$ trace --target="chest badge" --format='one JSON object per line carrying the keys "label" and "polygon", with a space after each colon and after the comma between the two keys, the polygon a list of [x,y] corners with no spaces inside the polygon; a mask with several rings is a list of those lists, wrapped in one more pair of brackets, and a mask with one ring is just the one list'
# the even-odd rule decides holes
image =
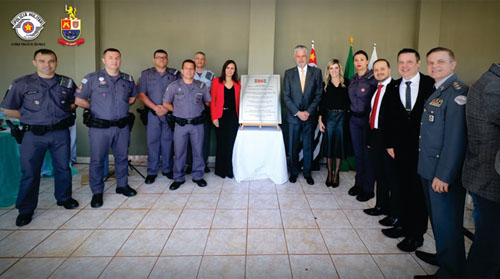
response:
{"label": "chest badge", "polygon": [[432,115],[429,115],[428,121],[430,122],[434,122],[434,118],[435,120],[434,115],[430,114]]}
{"label": "chest badge", "polygon": [[37,106],[38,105],[40,104],[39,100],[35,100],[34,102]]}
{"label": "chest badge", "polygon": [[106,85],[106,81],[105,81],[104,77],[99,77],[99,85],[101,86],[105,86]]}
{"label": "chest badge", "polygon": [[440,107],[443,103],[444,100],[441,98],[437,99],[433,99],[429,104],[429,105],[437,107]]}
{"label": "chest badge", "polygon": [[365,88],[361,88],[360,91],[363,93],[365,93],[366,89]]}

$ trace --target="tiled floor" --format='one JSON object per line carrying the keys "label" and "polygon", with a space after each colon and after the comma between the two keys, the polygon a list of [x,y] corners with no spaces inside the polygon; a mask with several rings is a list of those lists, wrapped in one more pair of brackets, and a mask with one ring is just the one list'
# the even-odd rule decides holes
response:
{"label": "tiled floor", "polygon": [[[115,194],[115,180],[107,181],[103,207],[93,210],[89,205],[91,197],[88,185],[80,186],[81,174],[73,176],[74,198],[81,202],[77,210],[65,210],[57,206],[53,197],[53,179],[45,178],[41,184],[39,204],[32,223],[20,229],[14,225],[17,212],[14,208],[0,208],[0,278],[249,278],[411,278],[417,274],[434,273],[436,269],[418,260],[413,253],[403,253],[396,248],[397,240],[386,238],[380,232],[379,218],[366,215],[361,209],[372,207],[376,201],[360,203],[346,193],[353,182],[354,172],[341,172],[341,186],[335,189],[324,187],[324,169],[312,174],[317,183],[313,186],[307,185],[303,179],[294,184],[275,185],[269,181],[237,182],[231,179],[220,179],[212,173],[205,176],[209,187],[201,188],[192,183],[190,175],[178,191],[167,190],[170,180],[160,175],[154,184],[147,186],[136,172],[130,172],[129,184],[138,191],[138,195],[130,198]],[[431,252],[435,250],[431,231],[426,235],[423,250]],[[88,165],[78,164],[74,167],[84,174],[88,171]],[[465,225],[469,227],[474,226],[468,210]],[[145,167],[139,167],[140,171],[145,172]]]}

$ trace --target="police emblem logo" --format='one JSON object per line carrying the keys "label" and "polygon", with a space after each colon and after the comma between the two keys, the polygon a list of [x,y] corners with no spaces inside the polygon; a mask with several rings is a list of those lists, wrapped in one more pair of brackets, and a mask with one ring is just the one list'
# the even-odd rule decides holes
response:
{"label": "police emblem logo", "polygon": [[67,18],[61,19],[61,33],[62,39],[59,39],[58,42],[63,45],[72,46],[79,45],[84,43],[84,39],[79,39],[81,34],[81,19],[76,18],[77,9],[71,6],[65,5],[65,10],[68,16]]}
{"label": "police emblem logo", "polygon": [[99,77],[98,81],[99,79],[99,85],[101,86],[105,86],[106,85],[106,81],[105,81],[104,77]]}
{"label": "police emblem logo", "polygon": [[467,97],[463,95],[459,95],[453,100],[459,105],[465,105],[467,101]]}
{"label": "police emblem logo", "polygon": [[433,99],[429,104],[429,105],[437,107],[440,107],[442,104],[444,100],[441,98],[439,99]]}
{"label": "police emblem logo", "polygon": [[434,122],[434,115],[429,115],[429,119],[428,117],[429,122]]}
{"label": "police emblem logo", "polygon": [[38,105],[40,104],[39,100],[35,100],[34,102],[37,106]]}
{"label": "police emblem logo", "polygon": [[45,22],[41,16],[34,12],[30,11],[24,11],[17,14],[11,21],[11,23],[17,34],[21,39],[26,40],[33,40],[37,38],[44,27]]}

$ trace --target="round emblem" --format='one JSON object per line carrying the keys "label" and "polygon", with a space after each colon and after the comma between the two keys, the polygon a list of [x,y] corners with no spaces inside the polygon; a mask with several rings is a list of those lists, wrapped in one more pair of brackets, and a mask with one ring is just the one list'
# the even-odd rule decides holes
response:
{"label": "round emblem", "polygon": [[41,16],[34,12],[30,11],[23,11],[16,15],[11,21],[11,23],[17,34],[21,39],[26,40],[33,40],[37,38],[44,27],[45,22]]}
{"label": "round emblem", "polygon": [[104,81],[104,77],[99,77],[99,81]]}
{"label": "round emblem", "polygon": [[33,102],[37,105],[39,105],[40,102],[37,100],[36,100]]}
{"label": "round emblem", "polygon": [[366,91],[365,88],[361,88],[360,92],[361,91],[363,93]]}

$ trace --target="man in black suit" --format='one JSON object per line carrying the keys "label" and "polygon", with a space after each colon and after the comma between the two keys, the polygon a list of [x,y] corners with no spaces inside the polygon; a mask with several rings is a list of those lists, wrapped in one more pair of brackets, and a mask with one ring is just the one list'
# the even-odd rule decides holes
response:
{"label": "man in black suit", "polygon": [[322,81],[321,70],[316,68],[307,66],[307,49],[304,45],[299,45],[294,48],[294,59],[297,66],[287,70],[285,74],[283,85],[284,100],[287,108],[287,120],[289,124],[289,155],[291,159],[291,174],[289,180],[292,184],[296,182],[299,171],[299,162],[298,158],[299,152],[299,141],[302,136],[303,153],[304,157],[303,174],[308,184],[313,185],[314,181],[311,175],[313,127],[314,116],[321,98],[322,88]]}
{"label": "man in black suit", "polygon": [[365,213],[372,216],[389,215],[391,211],[391,206],[390,193],[391,189],[395,183],[394,174],[394,159],[387,153],[383,138],[383,117],[386,116],[381,114],[384,110],[385,103],[384,100],[386,90],[388,86],[394,86],[395,81],[391,77],[391,71],[389,62],[385,59],[377,59],[373,65],[373,71],[375,78],[378,82],[377,89],[371,100],[371,109],[369,121],[370,129],[368,136],[368,146],[372,155],[372,160],[376,183],[376,203],[375,207],[363,210]]}
{"label": "man in black suit", "polygon": [[395,174],[397,182],[391,191],[391,199],[395,204],[393,215],[383,219],[379,222],[384,225],[393,225],[395,227],[381,230],[385,235],[392,238],[406,237],[396,246],[402,250],[410,253],[423,245],[423,236],[427,229],[428,215],[421,181],[417,171],[420,124],[425,101],[433,91],[434,79],[419,72],[421,62],[419,53],[413,49],[401,49],[398,54],[398,71],[402,78],[398,79],[393,85],[387,88],[384,106],[384,135],[385,145],[390,156],[395,159],[396,170]]}

